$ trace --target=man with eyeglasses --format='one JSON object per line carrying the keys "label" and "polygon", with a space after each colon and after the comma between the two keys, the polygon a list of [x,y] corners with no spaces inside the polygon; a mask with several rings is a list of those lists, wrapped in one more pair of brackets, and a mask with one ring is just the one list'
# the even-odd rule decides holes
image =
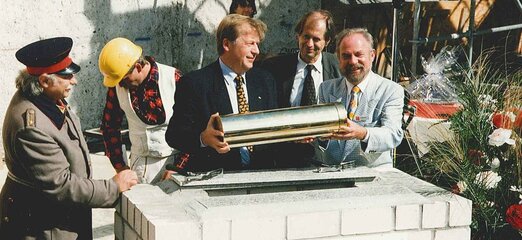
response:
{"label": "man with eyeglasses", "polygon": [[[149,183],[154,184],[167,177],[171,171],[164,170],[167,163],[173,163],[176,156],[185,157],[165,142],[165,132],[172,113],[176,83],[181,78],[181,72],[176,68],[159,63],[152,57],[142,55],[142,48],[125,38],[114,38],[106,44],[99,55],[99,68],[104,77],[103,84],[108,88],[105,107],[103,114],[101,127],[106,153],[113,166],[117,172],[130,168],[137,172],[140,183]],[[127,120],[131,145],[130,163],[125,163],[122,148],[122,139],[120,131],[124,114]]]}
{"label": "man with eyeglasses", "polygon": [[136,173],[130,170],[121,171],[109,180],[93,180],[91,164],[87,145],[82,133],[79,119],[67,104],[65,98],[69,96],[73,86],[77,84],[76,74],[81,68],[68,56],[73,43],[71,38],[61,37],[37,41],[22,48],[16,52],[16,58],[25,65],[26,69],[21,70],[16,80],[17,91],[11,101],[6,113],[2,132],[8,176],[0,194],[0,239],[92,239],[92,220],[91,207],[115,207],[121,192],[128,190],[137,183]]}

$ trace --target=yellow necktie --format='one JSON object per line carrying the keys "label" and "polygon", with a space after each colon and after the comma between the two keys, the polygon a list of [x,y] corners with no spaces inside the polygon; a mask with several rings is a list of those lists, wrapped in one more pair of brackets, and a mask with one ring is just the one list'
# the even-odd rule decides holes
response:
{"label": "yellow necktie", "polygon": [[236,84],[236,89],[238,106],[238,110],[240,114],[249,112],[249,107],[245,94],[243,87],[244,81],[243,77],[240,75],[238,75],[234,80]]}
{"label": "yellow necktie", "polygon": [[[249,107],[243,87],[244,81],[243,77],[241,75],[237,75],[235,79],[234,80],[236,84],[236,89],[238,106],[238,110],[240,114],[246,113],[249,112]],[[249,152],[253,152],[253,146],[247,146],[247,148]]]}
{"label": "yellow necktie", "polygon": [[349,106],[349,111],[348,116],[350,120],[353,120],[355,117],[355,112],[358,105],[358,93],[360,92],[360,88],[358,86],[354,86],[351,92],[351,98]]}

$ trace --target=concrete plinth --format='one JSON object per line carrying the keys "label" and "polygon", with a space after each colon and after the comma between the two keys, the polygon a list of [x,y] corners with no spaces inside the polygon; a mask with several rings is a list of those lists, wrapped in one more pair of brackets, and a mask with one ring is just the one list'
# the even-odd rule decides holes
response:
{"label": "concrete plinth", "polygon": [[363,167],[340,172],[316,173],[311,170],[287,170],[281,171],[229,173],[207,180],[189,182],[181,186],[173,180],[163,181],[160,186],[140,185],[123,194],[120,205],[115,214],[115,235],[118,240],[139,239],[196,239],[200,240],[213,239],[353,239],[400,239],[405,240],[470,239],[471,201],[451,193],[394,169],[389,171],[379,172]]}

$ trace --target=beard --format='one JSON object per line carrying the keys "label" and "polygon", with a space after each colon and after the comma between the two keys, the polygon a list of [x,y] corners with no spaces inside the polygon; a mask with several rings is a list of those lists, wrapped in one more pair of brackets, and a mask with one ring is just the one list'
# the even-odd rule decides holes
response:
{"label": "beard", "polygon": [[345,65],[347,66],[341,69],[342,74],[346,77],[349,82],[355,85],[359,84],[366,76],[369,72],[369,69],[365,69],[363,64],[356,64],[352,65]]}

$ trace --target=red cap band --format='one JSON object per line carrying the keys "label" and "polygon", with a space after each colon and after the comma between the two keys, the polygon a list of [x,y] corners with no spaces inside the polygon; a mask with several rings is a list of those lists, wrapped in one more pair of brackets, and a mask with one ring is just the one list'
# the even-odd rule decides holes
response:
{"label": "red cap band", "polygon": [[72,59],[68,56],[64,58],[64,59],[57,63],[50,66],[44,67],[33,67],[27,66],[27,70],[29,74],[34,75],[40,75],[44,73],[52,73],[57,72],[64,69],[69,66],[72,62]]}

